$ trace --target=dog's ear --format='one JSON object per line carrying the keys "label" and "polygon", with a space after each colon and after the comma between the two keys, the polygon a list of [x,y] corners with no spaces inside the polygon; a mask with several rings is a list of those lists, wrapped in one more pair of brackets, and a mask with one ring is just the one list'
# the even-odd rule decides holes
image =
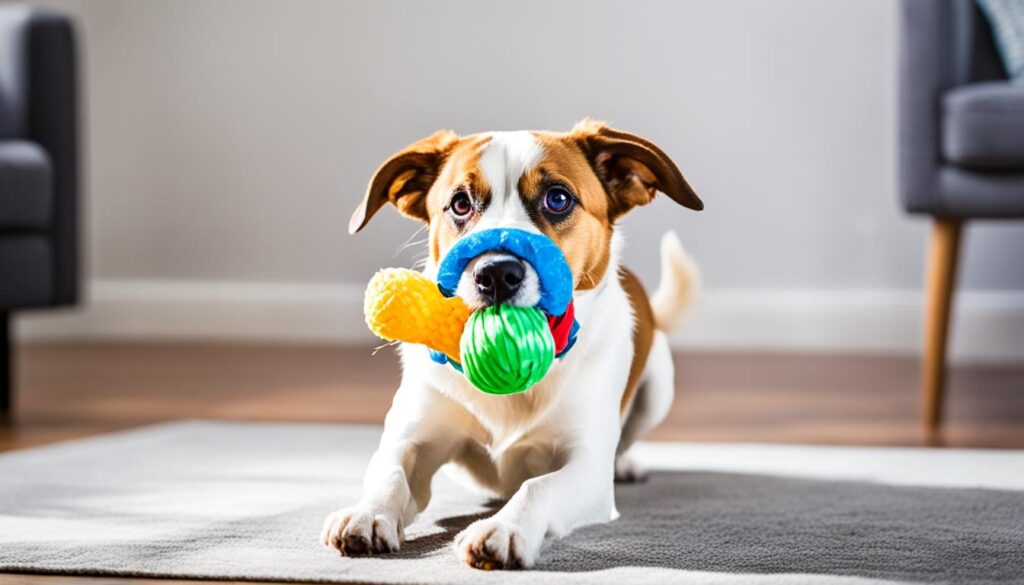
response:
{"label": "dog's ear", "polygon": [[573,128],[571,133],[588,159],[597,176],[603,184],[610,198],[609,213],[613,221],[635,206],[650,203],[658,191],[663,192],[676,202],[693,210],[703,210],[703,204],[676,166],[664,151],[644,138],[608,127],[605,123],[585,118]]}
{"label": "dog's ear", "polygon": [[437,177],[446,159],[460,137],[450,130],[443,130],[410,145],[392,156],[380,166],[370,181],[364,198],[351,217],[348,228],[350,234],[354,234],[364,226],[384,204],[390,202],[404,215],[425,222],[429,220],[426,203],[426,196]]}

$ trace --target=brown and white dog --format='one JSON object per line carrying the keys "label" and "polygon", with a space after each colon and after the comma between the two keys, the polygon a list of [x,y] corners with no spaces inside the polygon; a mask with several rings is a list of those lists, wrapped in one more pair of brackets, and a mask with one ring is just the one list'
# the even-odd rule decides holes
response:
{"label": "brown and white dog", "polygon": [[[586,119],[569,132],[496,132],[460,137],[449,131],[438,132],[393,155],[374,175],[364,199],[351,218],[349,232],[359,231],[386,202],[429,226],[429,255],[424,273],[433,278],[440,260],[459,237],[482,229],[510,226],[547,235],[561,248],[573,272],[576,316],[582,326],[577,344],[538,384],[522,394],[495,396],[480,392],[453,368],[433,362],[424,346],[402,345],[403,378],[385,422],[385,430],[364,478],[364,495],[356,505],[330,514],[322,530],[322,542],[348,556],[397,551],[406,528],[428,504],[432,476],[447,462],[479,486],[508,500],[494,516],[474,522],[455,538],[455,551],[464,562],[476,568],[528,568],[534,564],[546,539],[560,538],[578,526],[615,519],[613,478],[634,479],[641,474],[625,453],[637,437],[663,420],[673,400],[673,365],[665,333],[680,321],[697,289],[697,270],[671,231],[662,241],[662,281],[650,301],[636,276],[619,264],[616,221],[632,207],[649,203],[659,191],[685,207],[700,211],[702,203],[669,157],[649,140]],[[471,308],[502,302],[531,306],[539,299],[538,280],[532,266],[516,257],[492,251],[469,262],[456,292]]]}

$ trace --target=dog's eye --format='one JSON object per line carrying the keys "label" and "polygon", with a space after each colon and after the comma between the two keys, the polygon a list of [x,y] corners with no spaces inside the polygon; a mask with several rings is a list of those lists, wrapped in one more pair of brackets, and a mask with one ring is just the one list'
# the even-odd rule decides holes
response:
{"label": "dog's eye", "polygon": [[461,219],[467,217],[473,210],[473,204],[467,192],[463,191],[458,191],[452,198],[449,206],[452,212],[456,217]]}
{"label": "dog's eye", "polygon": [[574,199],[572,195],[566,188],[559,186],[555,186],[548,189],[543,200],[543,210],[554,215],[563,215],[572,209],[574,203]]}

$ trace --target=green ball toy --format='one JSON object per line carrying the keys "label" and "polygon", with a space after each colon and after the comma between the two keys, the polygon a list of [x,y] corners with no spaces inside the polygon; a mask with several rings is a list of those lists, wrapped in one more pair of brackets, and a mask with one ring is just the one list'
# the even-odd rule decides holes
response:
{"label": "green ball toy", "polygon": [[483,392],[500,395],[519,393],[527,390],[543,378],[554,361],[555,347],[547,319],[542,311],[536,308],[505,305],[494,305],[475,311],[470,315],[460,340],[460,348],[463,372],[470,382]]}

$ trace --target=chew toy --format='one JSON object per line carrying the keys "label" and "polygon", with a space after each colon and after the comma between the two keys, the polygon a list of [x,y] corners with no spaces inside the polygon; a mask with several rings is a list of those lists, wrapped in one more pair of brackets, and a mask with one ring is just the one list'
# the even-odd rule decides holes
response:
{"label": "chew toy", "polygon": [[[449,363],[479,389],[490,394],[510,394],[527,390],[543,378],[556,358],[561,357],[572,347],[579,327],[572,306],[572,274],[559,248],[546,236],[513,229],[491,229],[472,234],[459,240],[440,263],[437,285],[420,273],[404,269],[383,269],[374,276],[367,289],[364,306],[367,324],[374,333],[386,340],[423,344],[432,350],[431,357],[439,363]],[[491,306],[472,312],[454,292],[465,268],[472,259],[490,251],[503,251],[517,256],[532,265],[540,283],[540,299],[535,307],[503,305]]]}
{"label": "chew toy", "polygon": [[500,305],[482,308],[471,315],[461,342],[462,365],[464,374],[479,389],[490,394],[508,394],[524,391],[542,379],[549,369],[555,356],[554,341],[542,311],[536,308]]}
{"label": "chew toy", "polygon": [[364,302],[364,313],[368,327],[378,336],[388,341],[402,341],[421,344],[446,355],[459,362],[460,358],[459,346],[465,324],[470,315],[469,309],[459,297],[447,298],[441,294],[436,285],[420,273],[407,269],[389,268],[378,271],[367,286]]}

